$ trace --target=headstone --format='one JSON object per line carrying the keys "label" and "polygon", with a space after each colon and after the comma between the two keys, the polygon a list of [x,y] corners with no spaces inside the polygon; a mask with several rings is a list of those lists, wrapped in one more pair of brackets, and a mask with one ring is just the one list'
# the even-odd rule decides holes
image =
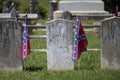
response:
{"label": "headstone", "polygon": [[38,19],[38,14],[32,14],[34,13],[30,14],[19,14],[20,18],[23,19],[25,19],[23,18],[27,15],[28,20],[29,19],[36,20]]}
{"label": "headstone", "polygon": [[[23,18],[27,15],[27,18],[31,20],[37,20],[38,19],[38,15],[37,14],[19,14],[20,19],[25,19]],[[12,15],[10,14],[12,13],[0,13],[0,20],[3,19],[13,19]]]}
{"label": "headstone", "polygon": [[53,71],[68,70],[73,70],[74,68],[74,64],[72,59],[73,47],[73,23],[71,21],[62,19],[57,19],[59,20],[53,20],[49,22],[47,22],[47,27],[46,25],[47,31],[47,60],[48,70]]}
{"label": "headstone", "polygon": [[21,28],[17,22],[11,19],[11,20],[9,19],[8,21],[7,19],[5,20],[0,21],[0,72],[1,70],[4,71],[11,71],[22,70],[22,62],[20,57],[21,41]]}
{"label": "headstone", "polygon": [[72,18],[72,13],[68,11],[64,11],[63,14],[63,19],[71,20]]}
{"label": "headstone", "polygon": [[16,16],[17,10],[15,5],[13,1],[10,6],[10,10],[11,16],[12,18],[16,19]]}
{"label": "headstone", "polygon": [[17,10],[15,5],[13,1],[10,5],[10,2],[6,1],[5,1],[3,3],[3,8],[2,13],[10,13],[11,15],[11,17],[15,19],[16,17]]}
{"label": "headstone", "polygon": [[9,13],[8,2],[9,1],[5,1],[4,0],[3,5],[2,13]]}
{"label": "headstone", "polygon": [[102,39],[102,43],[101,41],[102,46],[101,61],[101,68],[106,69],[120,69],[120,18],[118,17],[115,17],[107,19],[103,21],[102,20],[102,25],[101,29],[102,35],[101,33]]}
{"label": "headstone", "polygon": [[12,18],[10,13],[1,13],[0,16],[0,20],[7,19],[11,19]]}
{"label": "headstone", "polygon": [[104,3],[100,0],[61,0],[59,3],[59,10],[66,11],[66,10],[69,11],[104,11]]}
{"label": "headstone", "polygon": [[10,8],[11,17],[15,19],[16,19],[16,16],[17,10],[15,5],[14,2],[12,2]]}
{"label": "headstone", "polygon": [[73,16],[71,12],[69,11],[54,11],[54,15],[53,18],[56,19],[63,19],[72,20]]}
{"label": "headstone", "polygon": [[74,19],[79,16],[83,22],[84,19],[85,20],[90,20],[88,19],[94,20],[98,20],[105,19],[109,13],[110,12],[104,11],[104,2],[101,1],[103,0],[60,0],[58,4],[58,10],[56,11],[54,11],[54,19],[58,19],[58,18],[62,17],[64,11],[68,11],[72,13],[72,19]]}

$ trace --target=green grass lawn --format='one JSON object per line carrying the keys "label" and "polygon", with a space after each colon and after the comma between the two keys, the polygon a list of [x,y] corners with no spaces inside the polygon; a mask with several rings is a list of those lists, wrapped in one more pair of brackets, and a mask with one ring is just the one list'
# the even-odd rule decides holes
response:
{"label": "green grass lawn", "polygon": [[0,72],[0,80],[119,80],[120,78],[120,71],[108,70],[102,70],[100,67],[100,51],[86,51],[88,52],[84,52],[81,56],[79,64],[80,64],[80,65],[79,69],[76,62],[75,66],[75,70],[67,71],[62,71],[58,72],[58,71],[51,72],[47,71],[47,61],[46,54],[44,51],[43,53],[37,52],[31,52],[31,53],[27,59],[24,63],[24,69],[23,71],[9,72]]}
{"label": "green grass lawn", "polygon": [[[30,55],[29,55],[27,59],[24,63],[24,70],[22,71],[8,72],[4,72],[0,71],[0,80],[119,80],[120,78],[120,70],[111,70],[101,69],[100,64],[100,60],[101,54],[100,56],[101,51],[89,51],[83,52],[81,56],[79,61],[76,63],[75,64],[75,70],[65,71],[52,71],[54,72],[47,71],[47,57],[46,52],[34,52],[32,51]],[[89,48],[100,48],[100,37],[95,37],[93,36],[91,30],[90,32],[86,32],[87,37],[89,42],[88,47]],[[31,39],[31,47],[34,48],[39,48],[41,46],[42,46],[41,48],[46,48],[46,40],[35,40]],[[47,33],[43,30],[41,31],[37,30],[39,31],[35,31],[34,34],[38,34],[42,35]]]}
{"label": "green grass lawn", "polygon": [[96,48],[100,49],[101,45],[100,46],[101,41],[100,43],[100,37],[97,37],[93,35],[93,31],[90,31],[86,32],[86,35],[88,40],[88,44],[87,48]]}

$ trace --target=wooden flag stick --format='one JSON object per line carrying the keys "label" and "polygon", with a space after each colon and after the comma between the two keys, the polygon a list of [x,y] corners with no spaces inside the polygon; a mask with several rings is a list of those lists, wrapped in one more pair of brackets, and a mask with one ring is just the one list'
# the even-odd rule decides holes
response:
{"label": "wooden flag stick", "polygon": [[80,68],[80,66],[79,62],[80,64],[80,59],[78,59],[77,63],[78,67],[78,71]]}

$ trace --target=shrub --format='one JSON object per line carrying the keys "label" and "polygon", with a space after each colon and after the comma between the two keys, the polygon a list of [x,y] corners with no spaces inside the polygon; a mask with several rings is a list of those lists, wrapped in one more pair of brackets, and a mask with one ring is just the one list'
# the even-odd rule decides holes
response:
{"label": "shrub", "polygon": [[111,12],[109,13],[114,13],[116,9],[116,6],[118,6],[118,11],[120,11],[120,0],[101,0],[104,2],[105,6],[105,10]]}
{"label": "shrub", "polygon": [[44,19],[47,17],[47,11],[44,7],[40,6],[40,16],[43,20]]}

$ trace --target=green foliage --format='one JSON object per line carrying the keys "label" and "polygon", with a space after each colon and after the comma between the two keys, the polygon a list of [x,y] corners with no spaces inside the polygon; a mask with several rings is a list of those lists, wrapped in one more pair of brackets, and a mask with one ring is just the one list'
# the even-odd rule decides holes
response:
{"label": "green foliage", "polygon": [[20,3],[22,4],[19,6],[19,11],[22,13],[27,13],[25,12],[30,13],[30,10],[29,3],[25,2],[25,4]]}
{"label": "green foliage", "polygon": [[[31,48],[32,49],[46,49],[46,40],[36,39],[32,39],[30,40]],[[38,43],[40,44],[35,44]],[[43,43],[44,43],[44,44],[43,45]],[[42,44],[42,45],[41,46],[41,44]]]}
{"label": "green foliage", "polygon": [[[6,0],[7,1],[8,1],[8,9],[10,7],[12,2],[14,2],[17,8],[19,7],[20,3],[19,2],[15,0]],[[0,0],[0,5],[1,3],[0,8],[0,13],[2,13],[3,6],[3,2],[6,1],[4,0]]]}
{"label": "green foliage", "polygon": [[[88,43],[89,43],[87,47],[90,48],[100,48],[101,44],[100,46],[100,37],[97,37],[93,36],[93,32],[91,31],[87,32],[86,31],[86,35],[88,39]],[[92,35],[92,36],[91,37],[91,35]]]}
{"label": "green foliage", "polygon": [[120,11],[120,0],[101,0],[104,2],[105,6],[105,10],[111,12],[109,13],[114,13],[116,9],[116,6],[118,6],[118,11]]}
{"label": "green foliage", "polygon": [[47,11],[44,7],[40,6],[40,16],[43,20],[44,19],[47,17]]}
{"label": "green foliage", "polygon": [[[44,39],[30,39],[31,49],[46,49],[46,40]],[[45,28],[43,28],[41,29],[33,30],[33,34],[36,35],[46,35],[46,31]],[[39,44],[36,44],[37,43]],[[41,44],[42,44],[42,45],[41,46]]]}
{"label": "green foliage", "polygon": [[[15,3],[18,8],[21,14],[22,13],[27,13],[25,12],[29,13],[30,11],[30,2],[31,0],[5,0],[10,2],[12,1],[15,2]],[[44,18],[48,17],[49,13],[49,4],[50,0],[37,0],[39,1],[40,9],[39,7],[40,11],[40,14],[41,18],[46,19]],[[2,5],[3,1],[6,1],[4,0],[0,0],[0,5],[1,3],[0,8],[0,12],[2,12],[3,5],[2,7]]]}
{"label": "green foliage", "polygon": [[[49,17],[49,12],[50,0],[38,0],[40,5],[40,10],[43,10],[39,12],[41,12],[41,18],[42,17],[44,18]],[[45,15],[45,17],[43,16],[42,15]]]}
{"label": "green foliage", "polygon": [[5,0],[0,0],[0,5],[1,3],[0,7],[0,14],[2,12],[3,6],[2,5],[3,3],[2,2]]}

